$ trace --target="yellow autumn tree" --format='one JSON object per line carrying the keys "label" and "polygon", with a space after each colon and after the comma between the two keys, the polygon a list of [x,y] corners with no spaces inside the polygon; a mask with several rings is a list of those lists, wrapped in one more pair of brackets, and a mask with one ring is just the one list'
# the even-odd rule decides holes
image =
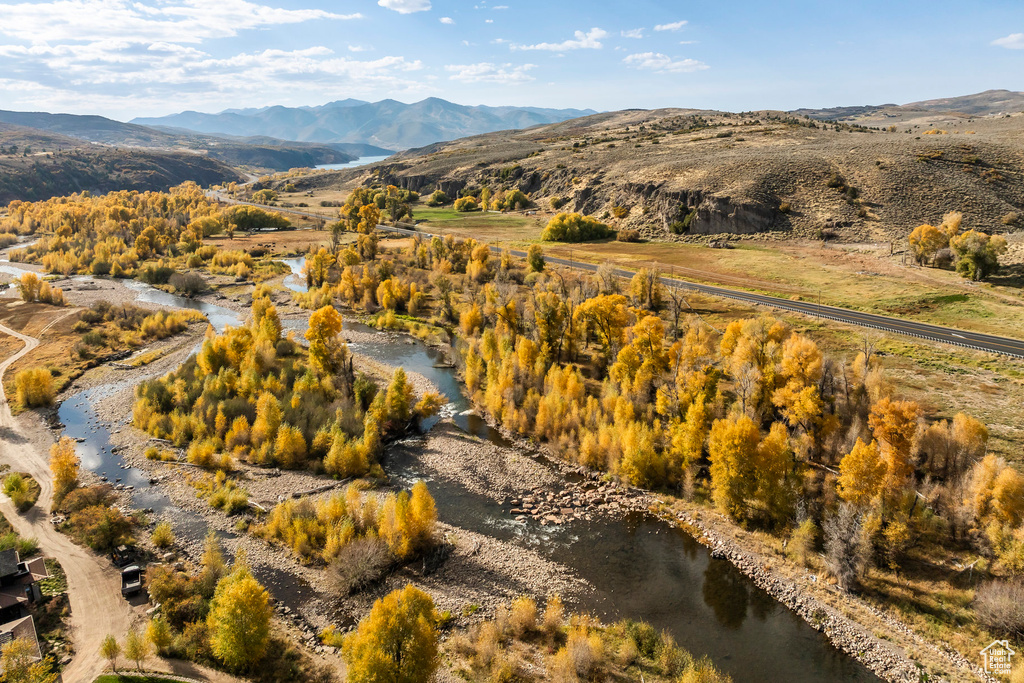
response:
{"label": "yellow autumn tree", "polygon": [[50,371],[45,368],[28,368],[17,373],[14,379],[16,394],[16,399],[23,408],[30,408],[52,404],[55,396],[55,391]]}
{"label": "yellow autumn tree", "polygon": [[789,434],[784,424],[776,422],[771,425],[769,432],[757,446],[752,466],[754,482],[754,489],[751,497],[761,508],[764,516],[776,524],[785,523],[792,514],[795,497],[795,489],[791,474],[793,470],[794,458],[792,449],[789,442]]}
{"label": "yellow autumn tree", "polygon": [[914,439],[918,429],[921,412],[920,406],[915,401],[893,401],[888,397],[884,397],[872,406],[869,416],[869,424],[875,437],[879,441],[886,464],[886,476],[882,491],[888,495],[893,495],[902,490],[913,472],[913,464],[911,458]]}
{"label": "yellow autumn tree", "polygon": [[433,601],[429,595],[410,585],[376,601],[368,616],[361,621],[356,631],[345,639],[342,652],[348,667],[347,674],[349,683],[426,683],[431,680],[438,665],[437,633],[435,629],[436,615]]}
{"label": "yellow autumn tree", "polygon": [[70,437],[64,436],[56,443],[51,446],[50,468],[53,475],[54,499],[58,503],[78,485],[78,480],[80,461],[76,453],[75,443]]}
{"label": "yellow autumn tree", "polygon": [[295,469],[300,467],[304,464],[307,453],[307,447],[305,439],[300,430],[288,424],[283,424],[278,428],[274,449],[274,459],[280,467],[287,469]]}
{"label": "yellow autumn tree", "polygon": [[940,229],[928,224],[923,224],[913,230],[908,239],[911,251],[917,263],[922,265],[933,260],[938,251],[948,246],[950,236]]}
{"label": "yellow autumn tree", "polygon": [[734,419],[718,419],[713,423],[708,440],[712,496],[717,507],[735,518],[741,518],[745,509],[745,502],[750,493],[753,482],[751,466],[755,458],[760,436],[758,428],[748,416],[744,415]]}
{"label": "yellow autumn tree", "polygon": [[344,343],[338,338],[342,328],[342,317],[332,305],[327,305],[314,312],[309,318],[309,327],[305,334],[305,338],[309,341],[309,360],[320,376],[328,376],[337,372],[344,359]]}
{"label": "yellow autumn tree", "polygon": [[838,493],[842,499],[859,507],[866,506],[881,492],[888,466],[882,457],[876,440],[866,445],[863,440],[857,439],[855,446],[840,462],[840,476],[838,480]]}
{"label": "yellow autumn tree", "polygon": [[210,608],[207,623],[210,633],[210,644],[213,654],[230,668],[237,670],[253,669],[264,656],[269,639],[272,608],[268,592],[251,574],[243,561],[237,562],[232,572],[218,582]]}

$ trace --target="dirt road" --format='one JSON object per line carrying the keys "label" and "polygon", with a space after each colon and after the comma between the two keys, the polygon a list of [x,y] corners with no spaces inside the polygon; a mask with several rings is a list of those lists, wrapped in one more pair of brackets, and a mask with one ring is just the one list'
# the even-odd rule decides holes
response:
{"label": "dirt road", "polygon": [[[17,512],[9,498],[0,494],[0,509],[20,535],[36,538],[43,553],[58,560],[66,573],[72,615],[70,627],[76,653],[62,675],[65,683],[91,683],[107,666],[99,654],[100,642],[110,633],[120,640],[133,625],[141,625],[142,619],[120,595],[120,575],[107,560],[74,543],[51,524],[48,514],[53,496],[52,476],[49,467],[49,446],[53,438],[43,427],[34,428],[25,421],[15,421],[3,390],[3,376],[8,367],[38,345],[38,339],[0,325],[0,331],[24,342],[25,348],[0,363],[0,462],[9,464],[13,470],[28,472],[40,485],[41,493],[35,506],[24,515]],[[186,663],[151,659],[146,664],[164,671],[173,671],[206,680],[221,682],[238,681],[233,677]],[[51,321],[41,333],[73,311],[69,311]]]}
{"label": "dirt road", "polygon": [[[4,437],[0,443],[0,460],[16,470],[28,472],[40,485],[41,491],[37,504],[26,514],[20,515],[6,496],[2,497],[0,508],[19,534],[36,538],[44,554],[58,559],[67,575],[69,599],[72,611],[71,630],[76,654],[64,673],[64,680],[90,682],[103,671],[105,664],[98,654],[100,643],[107,634],[123,635],[133,623],[134,615],[128,603],[121,597],[119,576],[106,561],[102,560],[90,551],[75,544],[50,523],[48,512],[53,498],[53,486],[45,444],[47,435],[27,433],[12,416],[7,400],[4,396],[0,408],[0,424]],[[2,378],[7,368],[38,345],[38,340],[1,325],[0,330],[24,342],[24,348],[0,364],[0,396],[3,396]]]}

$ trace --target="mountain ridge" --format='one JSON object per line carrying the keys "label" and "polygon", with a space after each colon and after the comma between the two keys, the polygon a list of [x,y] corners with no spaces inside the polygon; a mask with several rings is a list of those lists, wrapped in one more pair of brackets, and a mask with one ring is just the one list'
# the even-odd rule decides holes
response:
{"label": "mountain ridge", "polygon": [[592,110],[505,106],[459,105],[434,96],[409,105],[389,98],[373,103],[349,99],[331,102],[315,107],[288,107],[276,105],[254,110],[226,110],[217,114],[188,111],[161,117],[137,117],[130,124],[146,126],[169,126],[211,135],[265,135],[281,139],[323,143],[366,143],[393,150],[407,149],[484,133],[555,123],[596,113]]}

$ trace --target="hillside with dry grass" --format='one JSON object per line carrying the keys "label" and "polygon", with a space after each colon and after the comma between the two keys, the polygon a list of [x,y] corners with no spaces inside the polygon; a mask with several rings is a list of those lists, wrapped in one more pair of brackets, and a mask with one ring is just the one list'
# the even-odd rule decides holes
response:
{"label": "hillside with dry grass", "polygon": [[850,240],[886,240],[903,236],[922,221],[938,221],[946,211],[963,211],[966,225],[990,231],[1005,231],[1015,226],[1003,222],[1024,210],[1024,115],[982,118],[944,112],[883,128],[831,122],[767,111],[738,114],[670,109],[649,111],[632,110],[596,115],[526,130],[486,134],[404,152],[373,168],[312,176],[302,181],[310,187],[386,182],[425,193],[439,187],[450,195],[487,185],[495,193],[516,188],[528,193],[539,208],[548,209],[554,199],[563,209],[601,216],[618,228],[635,228],[648,238],[671,239],[724,233],[747,234],[775,231],[787,235],[808,237],[831,233]]}

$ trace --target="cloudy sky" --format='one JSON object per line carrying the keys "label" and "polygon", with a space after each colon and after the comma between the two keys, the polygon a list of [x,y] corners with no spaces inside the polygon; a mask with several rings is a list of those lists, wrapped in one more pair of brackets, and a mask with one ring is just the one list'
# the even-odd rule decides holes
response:
{"label": "cloudy sky", "polygon": [[0,2],[0,108],[101,114],[124,120],[135,116],[271,105],[315,105],[342,98],[417,100],[433,95],[461,103],[610,109],[674,106],[744,110],[906,102],[1000,88],[1024,90],[1024,4],[1021,0],[809,2],[795,0],[698,2],[659,0],[560,0],[59,0]]}

